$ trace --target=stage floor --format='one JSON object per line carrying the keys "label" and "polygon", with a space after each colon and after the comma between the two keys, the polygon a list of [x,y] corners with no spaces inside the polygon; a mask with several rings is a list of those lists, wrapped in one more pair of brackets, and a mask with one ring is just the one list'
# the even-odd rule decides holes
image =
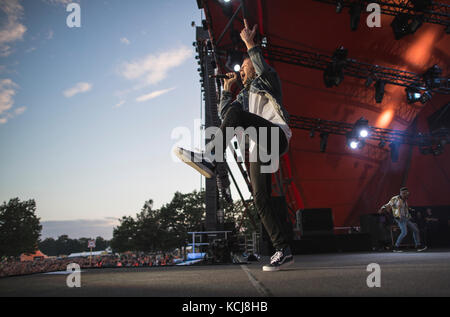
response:
{"label": "stage floor", "polygon": [[[296,255],[294,264],[285,270],[277,272],[263,272],[261,268],[270,259],[266,256],[258,262],[251,262],[245,265],[176,266],[170,267],[100,269],[90,269],[81,271],[81,288],[69,288],[66,284],[66,274],[38,274],[23,276],[0,278],[0,296],[132,296],[209,297],[213,296],[236,297],[261,297],[265,296],[286,297],[317,296],[450,296],[450,250],[435,250],[421,253],[411,252],[397,253],[385,252]],[[381,271],[380,279],[381,287],[368,288],[366,280],[370,273],[366,267],[373,262],[379,264]]]}

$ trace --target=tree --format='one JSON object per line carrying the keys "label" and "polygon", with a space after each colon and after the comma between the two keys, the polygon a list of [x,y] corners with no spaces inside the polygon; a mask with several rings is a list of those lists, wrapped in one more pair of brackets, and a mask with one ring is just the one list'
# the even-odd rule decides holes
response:
{"label": "tree", "polygon": [[39,250],[40,250],[45,254],[49,256],[54,256],[58,255],[57,250],[56,244],[56,240],[53,238],[47,238],[40,242],[39,243]]}
{"label": "tree", "polygon": [[23,253],[32,253],[36,251],[42,227],[40,224],[40,219],[35,215],[36,208],[36,204],[33,199],[21,202],[18,198],[12,198],[8,203],[4,202],[0,207],[0,256],[18,256]]}
{"label": "tree", "polygon": [[136,250],[136,240],[137,224],[135,220],[131,217],[124,216],[119,220],[120,224],[113,229],[113,237],[111,241],[111,246],[115,252],[121,252],[133,250]]}

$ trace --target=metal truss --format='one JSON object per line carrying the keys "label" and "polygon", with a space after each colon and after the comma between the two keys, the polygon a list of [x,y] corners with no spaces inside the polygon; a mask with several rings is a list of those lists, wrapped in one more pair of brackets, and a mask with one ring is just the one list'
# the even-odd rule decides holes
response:
{"label": "metal truss", "polygon": [[450,24],[450,5],[431,1],[431,4],[425,9],[421,11],[416,10],[412,1],[410,0],[389,0],[380,1],[374,0],[361,0],[357,1],[351,0],[313,0],[315,1],[335,5],[339,3],[341,7],[351,7],[352,3],[358,2],[363,5],[367,5],[370,3],[376,3],[380,5],[381,13],[387,15],[396,16],[403,13],[410,14],[419,14],[423,15],[423,20],[424,22],[442,25],[448,27]]}
{"label": "metal truss", "polygon": [[[374,140],[386,143],[404,144],[422,147],[431,147],[437,145],[441,145],[450,144],[450,130],[446,129],[437,130],[432,133],[409,133],[406,131],[380,128],[371,126],[367,126],[368,134],[367,140]],[[315,133],[326,134],[331,134],[347,136],[351,135],[355,128],[355,124],[305,117],[301,116],[291,115],[289,125],[293,128],[311,131]]]}
{"label": "metal truss", "polygon": [[[396,85],[406,87],[413,87],[422,90],[428,90],[444,94],[450,94],[450,82],[449,78],[445,77],[439,79],[440,87],[429,89],[421,75],[415,73],[396,69],[378,65],[374,65],[358,61],[354,59],[346,58],[342,70],[344,75],[374,81],[381,80],[388,84]],[[286,47],[275,45],[269,45],[265,44],[262,49],[269,60],[325,71],[336,60],[331,56],[313,52]]]}

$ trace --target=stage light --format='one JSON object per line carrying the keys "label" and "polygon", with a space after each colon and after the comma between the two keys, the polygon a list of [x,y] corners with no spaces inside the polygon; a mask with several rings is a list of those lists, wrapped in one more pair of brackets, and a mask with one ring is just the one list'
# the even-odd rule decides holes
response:
{"label": "stage light", "polygon": [[345,65],[347,57],[348,51],[344,47],[340,47],[334,52],[332,58],[332,62],[328,66],[324,72],[323,77],[324,82],[327,87],[338,86],[342,81],[344,77],[343,73],[343,69]]}
{"label": "stage light", "polygon": [[429,91],[425,91],[420,98],[420,102],[423,104],[424,104],[430,100],[431,100],[432,96],[431,92]]}
{"label": "stage light", "polygon": [[416,32],[421,26],[423,23],[423,17],[421,14],[420,16],[416,15],[417,16],[412,17],[412,19],[409,25],[409,33],[412,34]]}
{"label": "stage light", "polygon": [[368,131],[365,129],[361,129],[360,132],[360,137],[366,138],[368,135]]}
{"label": "stage light", "polygon": [[422,95],[419,89],[412,87],[408,87],[404,90],[406,91],[407,101],[410,104],[414,103],[420,100]]}
{"label": "stage light", "polygon": [[351,135],[356,135],[360,137],[365,138],[369,135],[369,131],[368,120],[363,117],[362,117],[356,121],[354,125],[353,134]]}
{"label": "stage light", "polygon": [[239,51],[229,51],[228,54],[227,61],[225,65],[230,71],[233,71],[238,72],[240,69],[240,65],[242,61],[243,53]]}
{"label": "stage light", "polygon": [[394,34],[396,40],[398,40],[406,35],[410,34],[409,23],[410,15],[405,13],[401,13],[396,16],[395,17],[391,23],[391,26],[393,30]]}
{"label": "stage light", "polygon": [[391,156],[391,161],[394,162],[398,162],[399,156],[399,144],[394,142],[391,142],[389,146],[391,150],[390,154]]}
{"label": "stage light", "polygon": [[343,5],[342,0],[337,0],[336,9],[336,13],[341,13],[343,8]]}
{"label": "stage light", "polygon": [[426,71],[422,76],[424,80],[426,85],[429,89],[438,88],[441,86],[441,79],[440,77],[442,73],[442,69],[436,64],[435,64]]}
{"label": "stage light", "polygon": [[320,136],[320,152],[325,152],[327,144],[328,137],[328,133],[321,133]]}
{"label": "stage light", "polygon": [[355,140],[351,140],[353,141],[350,141],[350,148],[355,149],[357,149],[359,144],[359,142]]}
{"label": "stage light", "polygon": [[382,80],[377,80],[377,81],[375,84],[375,97],[376,103],[381,103],[384,96],[384,90],[385,82]]}
{"label": "stage light", "polygon": [[351,30],[354,31],[356,30],[359,24],[361,12],[361,4],[358,2],[354,2],[356,3],[352,3],[350,9],[349,14],[350,12],[350,22]]}

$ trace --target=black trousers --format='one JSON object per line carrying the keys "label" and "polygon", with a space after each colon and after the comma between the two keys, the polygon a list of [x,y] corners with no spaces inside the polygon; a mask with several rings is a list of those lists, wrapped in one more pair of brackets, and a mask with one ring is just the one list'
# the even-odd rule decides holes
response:
{"label": "black trousers", "polygon": [[[279,249],[284,248],[288,246],[288,239],[286,234],[282,229],[282,225],[276,214],[277,210],[273,209],[271,203],[271,173],[262,173],[260,167],[269,163],[263,163],[258,154],[256,162],[250,162],[250,177],[253,190],[253,197],[258,214],[273,244],[274,248]],[[266,154],[275,155],[268,150],[271,149],[271,128],[278,128],[279,141],[279,150],[277,154],[278,160],[281,152],[282,153],[287,149],[288,143],[285,135],[280,127],[265,119],[255,114],[242,110],[238,105],[232,105],[226,113],[223,121],[220,127],[223,136],[223,149],[225,150],[231,139],[226,139],[226,128],[231,127],[235,128],[240,127],[244,129],[251,127],[257,128],[257,140],[253,140],[257,145],[257,153],[261,145],[259,131],[259,127],[267,127],[267,149],[262,149]]]}

